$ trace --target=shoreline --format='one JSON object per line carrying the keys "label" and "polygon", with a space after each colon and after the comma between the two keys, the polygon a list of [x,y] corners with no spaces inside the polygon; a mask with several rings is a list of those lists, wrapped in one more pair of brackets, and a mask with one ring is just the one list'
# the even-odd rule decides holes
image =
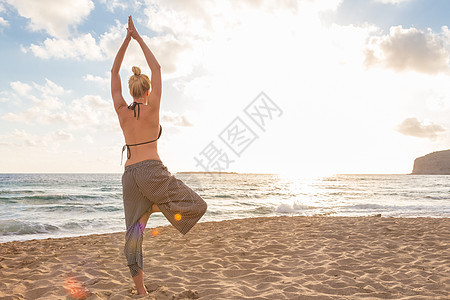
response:
{"label": "shoreline", "polygon": [[[293,214],[292,215],[286,214],[276,216],[268,216],[248,217],[228,219],[215,221],[204,221],[200,220],[198,224],[203,223],[215,223],[228,221],[248,219],[273,218],[282,218],[286,217],[291,218],[295,218],[299,217],[304,218],[314,218],[318,217],[329,218],[375,218],[398,219],[450,219],[450,217],[432,216],[424,216],[420,217],[414,216],[403,216],[399,217],[395,216],[384,216],[381,214],[374,214],[363,216],[341,216],[322,214],[323,215],[305,216],[301,216]],[[125,231],[110,231],[112,232],[96,233],[92,233],[80,235],[68,236],[56,236],[52,237],[32,238],[24,240],[0,241],[0,246],[6,243],[18,242],[22,243],[32,241],[55,240],[59,239],[72,238],[77,238],[89,236],[104,235],[125,233]],[[170,223],[156,227],[154,228],[158,228],[171,227]]]}
{"label": "shoreline", "polygon": [[[215,221],[204,221],[200,220],[198,224],[203,223],[215,223],[228,221],[249,219],[272,218],[298,218],[296,217],[305,218],[317,218],[315,217],[324,218],[375,218],[398,219],[450,219],[450,217],[432,216],[423,216],[419,217],[415,216],[403,216],[399,217],[395,216],[383,216],[381,213],[362,216],[340,216],[324,214],[320,215],[305,216],[293,215],[285,214],[277,216],[268,216],[248,217],[228,219],[221,220]],[[96,233],[92,233],[80,235],[68,236],[61,236],[36,238],[32,238],[24,240],[0,241],[0,246],[6,243],[19,243],[23,243],[31,241],[36,241],[51,240],[77,238],[89,236],[103,235],[116,234],[125,234],[125,231],[110,231],[112,232]],[[153,227],[158,228],[171,227],[170,223],[166,222],[169,224]]]}
{"label": "shoreline", "polygon": [[[199,298],[204,299],[294,299],[298,297],[319,297],[323,299],[380,298],[396,299],[443,298],[450,296],[450,252],[450,218],[419,217],[415,218],[399,218],[389,217],[282,216],[238,219],[213,222],[199,222],[187,235],[182,236],[171,225],[146,229],[143,243],[145,282],[151,295],[159,299]],[[0,248],[0,297],[21,298],[47,298],[66,299],[67,295],[76,291],[90,299],[111,299],[138,298],[136,291],[122,252],[125,232],[115,232],[74,237],[52,238],[4,242]]]}

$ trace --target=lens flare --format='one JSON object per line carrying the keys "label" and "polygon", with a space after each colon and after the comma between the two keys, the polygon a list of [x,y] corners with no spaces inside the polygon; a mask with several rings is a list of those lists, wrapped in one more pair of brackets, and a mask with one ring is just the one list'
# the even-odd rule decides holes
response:
{"label": "lens flare", "polygon": [[158,230],[153,230],[152,232],[152,236],[157,236],[159,234]]}
{"label": "lens flare", "polygon": [[179,213],[175,214],[174,219],[175,217],[176,222],[177,221],[181,220],[181,214],[177,214]]}
{"label": "lens flare", "polygon": [[139,226],[142,234],[143,233],[144,233],[146,226],[146,224],[144,223],[140,223],[139,221]]}
{"label": "lens flare", "polygon": [[90,294],[90,292],[84,287],[80,284],[76,278],[72,277],[67,277],[64,283],[64,288],[69,297],[73,299],[86,299]]}

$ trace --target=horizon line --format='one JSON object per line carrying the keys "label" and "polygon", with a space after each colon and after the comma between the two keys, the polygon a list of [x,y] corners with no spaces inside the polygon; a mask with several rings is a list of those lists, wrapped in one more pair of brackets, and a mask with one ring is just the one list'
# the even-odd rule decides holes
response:
{"label": "horizon line", "polygon": [[[284,176],[285,175],[290,176],[283,173],[270,173],[248,172],[237,172],[233,171],[221,172],[213,171],[215,172],[191,171],[180,171],[178,172],[170,172],[173,174],[209,174],[232,175],[280,175]],[[122,174],[122,172],[0,172],[0,175],[17,174]],[[324,173],[323,176],[348,175],[447,175],[445,174],[416,174],[412,173]],[[308,175],[302,174],[297,175],[301,178]],[[313,176],[322,176],[320,175],[314,174]]]}

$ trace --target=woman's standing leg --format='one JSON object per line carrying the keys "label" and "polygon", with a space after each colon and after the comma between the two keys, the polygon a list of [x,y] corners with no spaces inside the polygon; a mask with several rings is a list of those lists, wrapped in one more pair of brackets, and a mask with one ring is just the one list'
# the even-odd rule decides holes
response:
{"label": "woman's standing leg", "polygon": [[[148,294],[144,284],[144,273],[142,269],[138,267],[138,272],[136,276],[132,277],[137,289],[138,294]],[[142,241],[143,239],[143,235],[146,225],[151,214],[155,212],[160,212],[159,208],[154,203],[150,211],[148,211],[144,214],[143,214],[139,220],[139,224],[140,236],[142,236]],[[132,249],[132,252],[137,252],[135,248],[134,251]],[[142,242],[140,246],[142,249]],[[140,238],[139,236],[138,239]]]}
{"label": "woman's standing leg", "polygon": [[127,231],[125,237],[124,253],[130,272],[139,294],[146,294],[143,277],[143,254],[142,247],[144,230],[150,215],[155,210],[152,210],[153,204],[140,191],[134,179],[135,168],[127,168],[122,176],[123,194],[124,208]]}
{"label": "woman's standing leg", "polygon": [[131,226],[127,232],[126,238],[125,251],[129,264],[130,271],[138,292],[138,294],[148,294],[144,284],[144,273],[142,268],[143,264],[142,246],[143,238],[144,231],[149,218],[152,213],[160,211],[157,205],[153,204],[150,210],[146,211],[135,225]]}

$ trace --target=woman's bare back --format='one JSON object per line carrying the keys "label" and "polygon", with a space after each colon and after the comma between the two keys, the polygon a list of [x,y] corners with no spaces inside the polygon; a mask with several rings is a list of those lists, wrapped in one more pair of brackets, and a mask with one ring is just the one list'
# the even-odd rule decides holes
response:
{"label": "woman's bare back", "polygon": [[148,143],[141,145],[128,147],[128,151],[132,152],[125,164],[125,166],[133,164],[141,161],[150,159],[155,160],[161,160],[158,154],[157,147],[157,139],[159,135],[160,128],[159,119],[159,109],[153,108],[148,105],[142,104],[136,106],[134,110],[127,108],[121,109],[119,116],[119,121],[124,135],[125,141],[127,145],[133,145],[147,142],[155,140],[154,142]]}

